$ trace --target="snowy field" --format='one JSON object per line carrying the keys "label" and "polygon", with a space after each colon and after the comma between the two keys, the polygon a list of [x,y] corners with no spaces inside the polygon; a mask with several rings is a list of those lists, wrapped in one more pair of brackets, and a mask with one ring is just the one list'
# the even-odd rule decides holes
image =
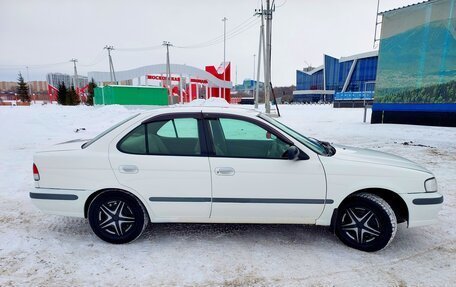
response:
{"label": "snowy field", "polygon": [[[33,189],[32,156],[35,150],[57,143],[76,138],[90,138],[111,125],[138,111],[119,106],[99,107],[61,107],[53,105],[41,106],[0,108],[0,286],[156,286],[454,286],[456,279],[456,128],[450,128],[401,125],[372,125],[362,123],[363,109],[334,109],[329,106],[281,106],[281,120],[305,134],[322,140],[389,152],[406,157],[421,164],[435,173],[445,200],[437,225],[410,229],[401,224],[395,239],[387,249],[376,253],[365,253],[346,247],[324,227],[293,225],[227,225],[191,224],[151,224],[143,236],[133,243],[119,246],[102,242],[92,233],[87,220],[47,215],[40,212],[29,201],[29,192]],[[86,128],[81,132],[75,133],[76,128]]]}

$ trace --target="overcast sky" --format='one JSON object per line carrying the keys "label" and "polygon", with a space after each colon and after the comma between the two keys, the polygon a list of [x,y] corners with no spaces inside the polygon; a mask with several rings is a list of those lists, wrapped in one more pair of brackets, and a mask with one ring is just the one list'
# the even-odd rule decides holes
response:
{"label": "overcast sky", "polygon": [[[118,71],[153,64],[165,63],[165,48],[158,46],[165,40],[177,46],[189,46],[205,42],[213,45],[197,48],[170,48],[171,63],[192,65],[204,69],[204,65],[219,65],[223,58],[223,40],[206,42],[223,35],[223,17],[227,17],[227,60],[232,62],[232,78],[234,83],[236,69],[238,82],[253,77],[253,55],[258,53],[259,25],[252,17],[255,9],[260,7],[261,0],[197,0],[191,1],[179,0],[144,1],[128,0],[81,0],[77,1],[57,0],[28,1],[23,0],[0,0],[0,80],[16,80],[18,71],[25,73],[25,65],[30,66],[30,80],[44,80],[47,72],[73,73],[71,58],[78,58],[78,73],[86,76],[88,71],[109,71],[107,53],[102,48],[108,44],[119,49],[112,52],[114,67]],[[276,0],[276,8],[273,21],[272,60],[272,81],[275,86],[296,84],[296,71],[310,64],[317,67],[323,63],[323,53],[339,57],[373,50],[373,41],[377,0]],[[380,11],[420,2],[415,0],[380,0]],[[120,50],[155,46],[151,50],[130,51]],[[233,34],[229,32],[241,25]]]}

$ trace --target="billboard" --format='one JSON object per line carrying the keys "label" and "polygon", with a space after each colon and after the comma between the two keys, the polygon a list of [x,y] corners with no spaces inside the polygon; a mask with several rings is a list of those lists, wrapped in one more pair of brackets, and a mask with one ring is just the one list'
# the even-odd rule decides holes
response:
{"label": "billboard", "polygon": [[440,0],[438,1],[431,1],[412,6],[385,12],[383,14],[381,37],[381,42],[379,52],[377,79],[375,95],[375,103],[414,104],[443,104],[456,103],[456,0]]}

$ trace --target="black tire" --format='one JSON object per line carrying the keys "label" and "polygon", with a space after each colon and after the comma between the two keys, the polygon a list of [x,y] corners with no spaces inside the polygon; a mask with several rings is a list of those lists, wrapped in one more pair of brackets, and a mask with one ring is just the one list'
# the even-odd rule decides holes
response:
{"label": "black tire", "polygon": [[101,239],[107,242],[115,244],[119,244],[131,242],[139,237],[145,229],[149,221],[148,214],[140,201],[136,198],[124,192],[118,191],[105,191],[96,196],[90,204],[88,211],[88,217],[90,225],[94,233]]}
{"label": "black tire", "polygon": [[345,244],[351,247],[362,251],[373,252],[380,250],[388,246],[395,236],[397,228],[397,220],[394,212],[389,204],[383,199],[376,195],[368,193],[359,193],[351,197],[347,202],[342,204],[338,211],[335,232],[339,239]]}

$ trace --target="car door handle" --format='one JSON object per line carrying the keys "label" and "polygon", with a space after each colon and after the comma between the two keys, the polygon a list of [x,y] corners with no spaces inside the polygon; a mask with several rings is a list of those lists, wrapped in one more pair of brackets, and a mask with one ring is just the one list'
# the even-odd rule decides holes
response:
{"label": "car door handle", "polygon": [[217,167],[219,168],[215,168],[215,174],[221,176],[233,176],[235,174],[235,170],[233,168],[229,167]]}
{"label": "car door handle", "polygon": [[119,167],[119,171],[122,173],[135,174],[139,172],[139,170],[137,166],[133,165],[122,165],[120,166]]}

